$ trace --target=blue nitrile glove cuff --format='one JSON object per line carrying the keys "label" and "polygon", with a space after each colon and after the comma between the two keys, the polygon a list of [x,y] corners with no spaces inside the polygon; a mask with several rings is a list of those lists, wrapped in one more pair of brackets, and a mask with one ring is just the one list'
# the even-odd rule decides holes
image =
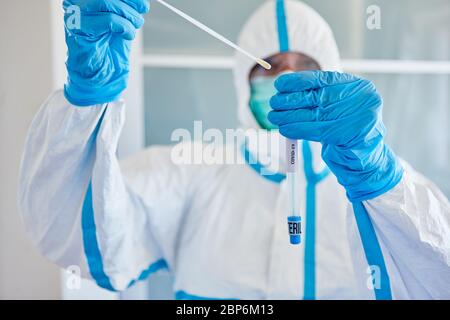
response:
{"label": "blue nitrile glove cuff", "polygon": [[[402,179],[404,170],[399,160],[388,146],[381,142],[373,153],[370,152],[368,161],[362,161],[358,156],[358,152],[353,149],[343,150],[340,147],[325,145],[322,151],[322,156],[325,161],[337,178],[339,183],[346,189],[348,199],[352,202],[356,202],[368,200],[375,198],[387,192],[395,187]],[[339,152],[332,151],[333,148],[340,149]],[[329,156],[331,151],[333,156]]]}
{"label": "blue nitrile glove cuff", "polygon": [[64,94],[67,100],[73,105],[83,107],[97,105],[111,102],[115,101],[119,99],[122,93],[126,89],[128,78],[128,73],[102,87],[89,86],[79,85],[73,81],[68,77],[67,83],[64,87]]}

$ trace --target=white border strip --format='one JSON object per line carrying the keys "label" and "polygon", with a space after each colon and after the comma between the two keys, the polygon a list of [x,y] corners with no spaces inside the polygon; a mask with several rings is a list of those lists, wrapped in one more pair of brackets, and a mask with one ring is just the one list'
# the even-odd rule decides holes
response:
{"label": "white border strip", "polygon": [[[342,60],[344,70],[349,72],[368,73],[378,73],[385,74],[389,73],[400,74],[450,74],[450,61],[434,61],[412,60]],[[234,65],[234,61],[232,57],[226,56],[178,55],[156,55],[152,54],[143,56],[142,61],[143,66],[148,67],[175,68],[213,69],[231,69]]]}

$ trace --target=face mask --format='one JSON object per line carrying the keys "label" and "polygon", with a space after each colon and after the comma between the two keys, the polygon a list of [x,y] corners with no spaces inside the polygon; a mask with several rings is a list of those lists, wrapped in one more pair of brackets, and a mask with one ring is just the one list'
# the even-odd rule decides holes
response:
{"label": "face mask", "polygon": [[268,114],[272,109],[269,102],[272,96],[275,95],[276,91],[274,84],[277,77],[256,77],[250,81],[251,92],[249,106],[256,120],[261,128],[268,130],[273,130],[279,128],[272,124],[268,119]]}

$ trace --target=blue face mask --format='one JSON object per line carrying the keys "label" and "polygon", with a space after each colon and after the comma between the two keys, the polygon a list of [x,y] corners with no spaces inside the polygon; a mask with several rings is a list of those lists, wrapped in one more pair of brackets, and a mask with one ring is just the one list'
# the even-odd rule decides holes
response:
{"label": "blue face mask", "polygon": [[249,104],[251,111],[254,116],[260,127],[267,130],[271,130],[278,129],[278,127],[272,124],[268,119],[268,114],[272,109],[269,102],[272,96],[276,94],[276,90],[274,86],[275,81],[278,77],[257,77],[252,79],[250,83],[251,91]]}

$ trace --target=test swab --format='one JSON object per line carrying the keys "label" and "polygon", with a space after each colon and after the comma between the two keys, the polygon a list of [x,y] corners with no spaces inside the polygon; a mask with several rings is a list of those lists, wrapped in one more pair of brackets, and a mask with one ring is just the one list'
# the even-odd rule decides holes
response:
{"label": "test swab", "polygon": [[296,140],[286,139],[286,150],[287,168],[286,177],[289,190],[289,198],[288,200],[290,205],[288,217],[288,227],[290,238],[290,243],[296,245],[301,243],[301,218],[299,208],[297,188],[298,155],[298,141]]}
{"label": "test swab", "polygon": [[176,8],[162,0],[155,0],[159,3],[172,11],[185,19],[207,33],[226,44],[245,55],[267,70],[271,70],[271,65],[267,62],[262,59],[256,57],[240,47],[229,40],[200,22],[186,14],[180,10]]}

